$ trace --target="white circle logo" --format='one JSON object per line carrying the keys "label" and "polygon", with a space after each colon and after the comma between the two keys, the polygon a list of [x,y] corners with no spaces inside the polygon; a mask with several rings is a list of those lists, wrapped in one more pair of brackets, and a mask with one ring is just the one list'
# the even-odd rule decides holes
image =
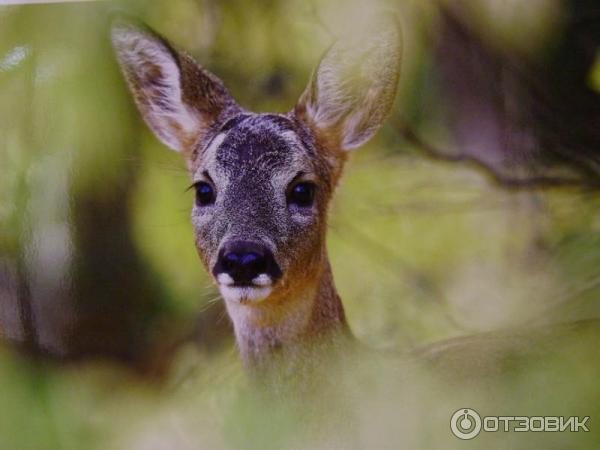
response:
{"label": "white circle logo", "polygon": [[481,432],[482,422],[480,415],[475,410],[468,408],[462,408],[453,413],[450,423],[450,427],[453,434],[460,439],[465,440],[469,440],[474,438]]}

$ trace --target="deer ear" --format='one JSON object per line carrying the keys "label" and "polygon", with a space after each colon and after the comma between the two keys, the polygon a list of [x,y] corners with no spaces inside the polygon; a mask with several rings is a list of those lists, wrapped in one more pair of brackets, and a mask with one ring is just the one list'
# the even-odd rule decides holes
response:
{"label": "deer ear", "polygon": [[136,25],[118,18],[113,24],[111,32],[112,42],[121,68],[139,111],[150,128],[163,143],[176,151],[189,152],[193,146],[215,122],[223,120],[230,114],[235,113],[239,108],[222,83],[218,78],[195,63],[192,58],[173,49],[167,41],[145,26]]}
{"label": "deer ear", "polygon": [[377,23],[354,35],[337,41],[324,56],[313,74],[309,84],[295,107],[295,114],[318,132],[334,137],[344,151],[359,147],[367,141],[376,133],[391,110],[396,93],[400,70],[401,50],[401,39],[400,26],[395,19],[378,17]]}

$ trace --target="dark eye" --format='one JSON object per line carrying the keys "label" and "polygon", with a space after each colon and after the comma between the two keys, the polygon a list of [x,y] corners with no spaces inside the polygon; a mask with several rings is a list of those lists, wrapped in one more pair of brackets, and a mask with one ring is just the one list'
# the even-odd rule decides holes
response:
{"label": "dark eye", "polygon": [[210,184],[206,182],[200,181],[194,185],[196,193],[196,202],[198,206],[207,206],[215,203],[215,193],[213,188]]}
{"label": "dark eye", "polygon": [[314,183],[310,182],[299,182],[291,187],[287,195],[287,201],[288,205],[292,205],[300,207],[309,207],[313,205],[314,199],[315,189],[316,187]]}

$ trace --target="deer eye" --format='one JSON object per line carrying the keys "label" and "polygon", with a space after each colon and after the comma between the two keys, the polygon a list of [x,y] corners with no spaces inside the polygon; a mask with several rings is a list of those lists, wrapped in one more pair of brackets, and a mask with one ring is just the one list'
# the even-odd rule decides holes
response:
{"label": "deer eye", "polygon": [[215,200],[215,192],[213,187],[209,183],[201,181],[194,185],[196,193],[196,202],[198,206],[206,206],[214,204]]}
{"label": "deer eye", "polygon": [[287,197],[287,202],[288,206],[293,205],[299,207],[310,207],[314,202],[314,196],[316,187],[314,183],[310,182],[300,182],[291,186],[288,192]]}

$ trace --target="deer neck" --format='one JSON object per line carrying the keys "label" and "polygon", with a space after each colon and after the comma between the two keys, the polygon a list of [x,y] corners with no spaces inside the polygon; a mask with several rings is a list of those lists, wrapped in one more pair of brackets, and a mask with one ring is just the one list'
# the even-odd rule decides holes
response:
{"label": "deer neck", "polygon": [[296,295],[280,299],[274,304],[270,302],[254,305],[227,304],[228,312],[233,322],[237,344],[245,366],[250,369],[269,365],[275,359],[298,363],[312,359],[311,354],[325,342],[329,343],[347,340],[350,335],[341,301],[336,290],[328,261],[326,257],[316,285],[308,287]]}

